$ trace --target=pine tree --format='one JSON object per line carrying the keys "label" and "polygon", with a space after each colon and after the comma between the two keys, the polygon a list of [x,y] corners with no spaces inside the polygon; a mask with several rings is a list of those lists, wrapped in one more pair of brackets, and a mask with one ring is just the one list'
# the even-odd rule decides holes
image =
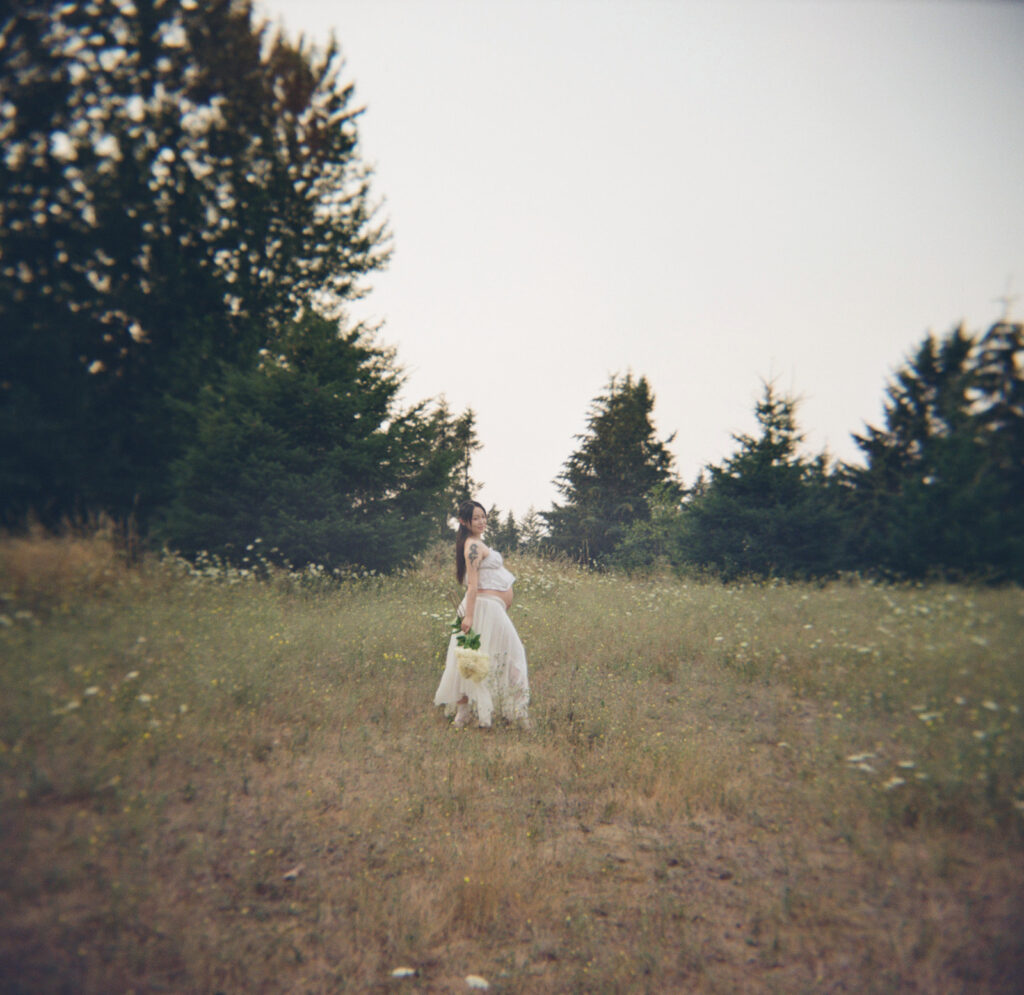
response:
{"label": "pine tree", "polygon": [[568,458],[556,482],[564,501],[542,515],[549,531],[546,545],[581,561],[598,565],[605,564],[632,524],[650,518],[650,494],[659,485],[678,487],[673,471],[673,458],[665,442],[657,441],[651,417],[655,399],[646,378],[612,376],[603,394],[594,400],[587,419],[587,432],[579,436],[580,447]]}
{"label": "pine tree", "polygon": [[886,388],[885,427],[870,426],[854,439],[864,454],[866,466],[844,468],[856,517],[854,546],[859,552],[859,565],[906,577],[922,577],[934,572],[1007,578],[1024,577],[1024,520],[1020,495],[1024,480],[1021,444],[1024,410],[1020,369],[1021,337],[1019,326],[996,324],[980,343],[959,326],[940,340],[929,333]]}
{"label": "pine tree", "polygon": [[519,529],[513,514],[510,510],[503,516],[495,504],[488,511],[488,522],[487,539],[489,544],[504,553],[514,552],[518,549],[520,540]]}
{"label": "pine tree", "polygon": [[437,521],[448,512],[448,494],[463,452],[440,441],[453,433],[438,433],[439,413],[420,406],[404,412],[395,407],[401,380],[391,352],[371,343],[359,330],[340,335],[335,322],[309,315],[286,332],[277,355],[266,352],[255,370],[231,370],[222,386],[205,388],[200,403],[197,440],[175,465],[176,494],[159,531],[171,547],[191,557],[204,551],[240,565],[252,558],[255,543],[268,559],[298,567],[313,563],[332,569],[357,565],[385,571],[406,562],[436,536]]}
{"label": "pine tree", "polygon": [[810,459],[799,455],[800,434],[795,419],[797,403],[793,398],[778,395],[771,383],[766,383],[755,409],[760,434],[733,436],[740,449],[722,464],[708,467],[708,476],[693,490],[680,518],[673,561],[715,570],[726,580],[741,575],[796,577],[822,575],[835,571],[841,562],[842,521],[826,455]]}

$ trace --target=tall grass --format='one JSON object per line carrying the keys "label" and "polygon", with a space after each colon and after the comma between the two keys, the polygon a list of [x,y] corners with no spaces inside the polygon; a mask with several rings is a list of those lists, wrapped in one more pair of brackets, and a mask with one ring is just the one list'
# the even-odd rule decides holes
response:
{"label": "tall grass", "polygon": [[394,577],[253,576],[162,561],[125,568],[109,536],[35,538],[0,542],[0,853],[0,984],[5,992],[463,991],[471,973],[506,992],[1014,991],[1023,969],[1024,738],[1021,725],[1023,594],[1019,589],[877,585],[856,579],[827,586],[692,583],[583,573],[565,565],[520,558],[514,618],[530,657],[534,729],[454,730],[432,706],[455,588],[445,552]]}

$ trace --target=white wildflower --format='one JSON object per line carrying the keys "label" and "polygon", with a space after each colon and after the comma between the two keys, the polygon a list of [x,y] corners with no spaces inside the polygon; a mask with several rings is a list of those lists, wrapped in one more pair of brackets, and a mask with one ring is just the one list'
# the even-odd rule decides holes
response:
{"label": "white wildflower", "polygon": [[906,783],[904,779],[897,776],[895,776],[888,779],[883,785],[883,790],[890,791]]}

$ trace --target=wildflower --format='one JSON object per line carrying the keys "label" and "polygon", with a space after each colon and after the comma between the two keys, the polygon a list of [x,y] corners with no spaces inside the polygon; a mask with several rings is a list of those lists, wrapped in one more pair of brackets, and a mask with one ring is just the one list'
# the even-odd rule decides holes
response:
{"label": "wildflower", "polygon": [[890,791],[906,783],[904,779],[897,776],[893,776],[886,781],[883,785],[883,790]]}
{"label": "wildflower", "polygon": [[89,697],[94,696],[98,694],[100,690],[98,686],[90,686],[85,688],[83,692],[83,696]]}
{"label": "wildflower", "polygon": [[152,696],[146,693],[138,694],[137,700],[142,704],[150,704],[152,701]]}
{"label": "wildflower", "polygon": [[485,990],[490,988],[489,982],[480,976],[476,975],[468,975],[465,979],[467,986],[473,989]]}
{"label": "wildflower", "polygon": [[855,754],[847,757],[847,761],[852,764],[858,764],[875,757],[875,754],[870,752],[866,752],[864,753]]}
{"label": "wildflower", "polygon": [[125,681],[131,680],[136,680],[139,676],[139,672],[133,670],[128,673],[125,677]]}
{"label": "wildflower", "polygon": [[974,730],[972,733],[973,737],[982,742],[986,737],[986,732],[982,730]]}
{"label": "wildflower", "polygon": [[999,707],[997,703],[990,699],[986,699],[986,700],[982,702],[982,707],[988,710],[993,711],[998,711]]}
{"label": "wildflower", "polygon": [[914,761],[910,760],[904,760],[898,762],[898,766],[903,769],[913,769],[916,765]]}
{"label": "wildflower", "polygon": [[416,976],[416,971],[414,968],[406,967],[399,967],[391,971],[391,977],[398,978],[404,978]]}

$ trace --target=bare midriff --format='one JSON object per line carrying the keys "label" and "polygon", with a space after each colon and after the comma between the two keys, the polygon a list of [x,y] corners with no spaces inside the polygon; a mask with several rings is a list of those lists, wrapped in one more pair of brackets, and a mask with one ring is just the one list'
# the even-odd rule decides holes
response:
{"label": "bare midriff", "polygon": [[510,589],[502,591],[487,589],[478,589],[478,596],[484,595],[498,598],[503,602],[507,610],[511,605],[513,601],[513,591],[510,587]]}

